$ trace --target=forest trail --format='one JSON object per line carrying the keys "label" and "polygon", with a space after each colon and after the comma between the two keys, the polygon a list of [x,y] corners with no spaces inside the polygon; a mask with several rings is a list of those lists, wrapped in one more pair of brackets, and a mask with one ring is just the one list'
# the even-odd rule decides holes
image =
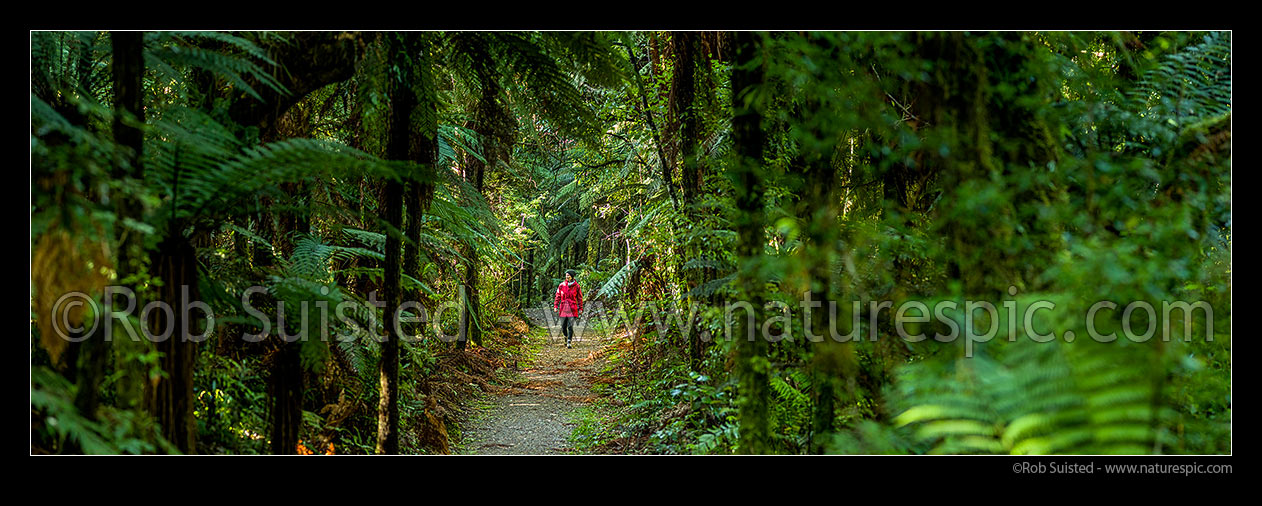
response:
{"label": "forest trail", "polygon": [[527,368],[514,372],[509,386],[496,393],[492,406],[475,419],[465,433],[462,453],[470,455],[554,455],[570,453],[569,437],[575,425],[570,419],[570,413],[585,403],[593,401],[596,397],[591,390],[591,383],[598,376],[607,343],[594,329],[588,329],[584,322],[575,325],[573,348],[567,349],[557,321],[546,321],[540,310],[526,311],[533,326],[548,328],[547,340],[535,353]]}

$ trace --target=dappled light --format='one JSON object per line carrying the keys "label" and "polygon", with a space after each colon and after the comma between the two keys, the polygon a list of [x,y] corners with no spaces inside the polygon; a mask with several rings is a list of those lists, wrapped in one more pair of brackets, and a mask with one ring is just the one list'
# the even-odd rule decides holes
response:
{"label": "dappled light", "polygon": [[1117,456],[1232,454],[1232,32],[485,31],[287,32],[33,31],[31,35],[31,454],[337,455],[681,454],[1102,456],[1099,461],[1021,461],[1010,472],[1093,472]]}

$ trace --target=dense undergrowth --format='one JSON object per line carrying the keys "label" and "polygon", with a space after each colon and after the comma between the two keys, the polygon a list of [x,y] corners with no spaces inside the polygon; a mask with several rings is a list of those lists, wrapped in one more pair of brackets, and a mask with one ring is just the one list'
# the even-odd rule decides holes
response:
{"label": "dense undergrowth", "polygon": [[[551,308],[554,286],[573,268],[588,300],[623,312],[595,329],[617,334],[595,388],[601,399],[577,412],[574,445],[579,452],[677,454],[1069,454],[1230,453],[1232,446],[1232,32],[45,32],[31,33],[31,453],[112,454],[450,453],[471,404],[532,352],[526,323],[500,317]],[[185,312],[133,314],[118,319],[136,329],[180,329],[168,340],[102,340],[82,307],[56,314],[63,295],[78,292],[102,303],[107,285],[133,290],[140,304],[198,298],[219,320]],[[860,339],[804,340],[809,319],[786,316],[807,299],[839,301],[841,329]],[[1005,312],[897,313],[868,305],[958,307],[977,301],[1041,316],[1041,327]],[[418,315],[405,299],[446,310],[412,342],[391,322]],[[295,317],[301,307],[346,303],[354,308],[336,323]],[[984,340],[901,337],[983,329],[998,329]],[[719,307],[748,301],[752,317],[729,318]],[[763,339],[719,338],[732,324]],[[350,340],[287,339],[303,334],[349,334]],[[272,334],[260,342],[237,337],[270,325]],[[1127,338],[1086,340],[1093,328]],[[1194,302],[1172,318],[1169,301]]]}

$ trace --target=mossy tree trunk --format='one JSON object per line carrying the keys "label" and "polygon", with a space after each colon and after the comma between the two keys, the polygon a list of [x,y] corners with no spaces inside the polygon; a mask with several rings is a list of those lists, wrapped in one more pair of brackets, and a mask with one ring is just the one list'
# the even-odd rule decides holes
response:
{"label": "mossy tree trunk", "polygon": [[746,301],[752,306],[753,322],[748,324],[743,314],[736,317],[737,371],[739,394],[737,402],[740,425],[738,450],[746,454],[764,454],[772,451],[772,437],[768,402],[772,395],[769,382],[768,342],[759,334],[763,301],[761,295],[762,279],[758,268],[763,256],[764,225],[762,164],[766,137],[761,125],[762,119],[757,89],[763,81],[762,33],[742,32],[736,35],[736,61],[732,76],[733,101],[733,141],[736,153],[732,174],[739,217],[735,225],[738,238],[737,255],[741,262],[738,286],[746,288]]}

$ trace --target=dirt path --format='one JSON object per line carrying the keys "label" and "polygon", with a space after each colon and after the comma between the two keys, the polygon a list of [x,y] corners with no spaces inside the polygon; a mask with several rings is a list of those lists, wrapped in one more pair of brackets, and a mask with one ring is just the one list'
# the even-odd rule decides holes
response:
{"label": "dirt path", "polygon": [[[590,402],[595,398],[590,389],[592,379],[597,376],[605,343],[595,331],[576,324],[573,348],[566,349],[558,324],[551,325],[548,339],[538,351],[529,367],[518,372],[511,386],[505,389],[493,400],[493,404],[466,429],[462,453],[476,455],[552,455],[570,453],[568,438],[574,426],[568,415],[583,403]],[[528,313],[533,326],[548,327],[541,313]]]}

